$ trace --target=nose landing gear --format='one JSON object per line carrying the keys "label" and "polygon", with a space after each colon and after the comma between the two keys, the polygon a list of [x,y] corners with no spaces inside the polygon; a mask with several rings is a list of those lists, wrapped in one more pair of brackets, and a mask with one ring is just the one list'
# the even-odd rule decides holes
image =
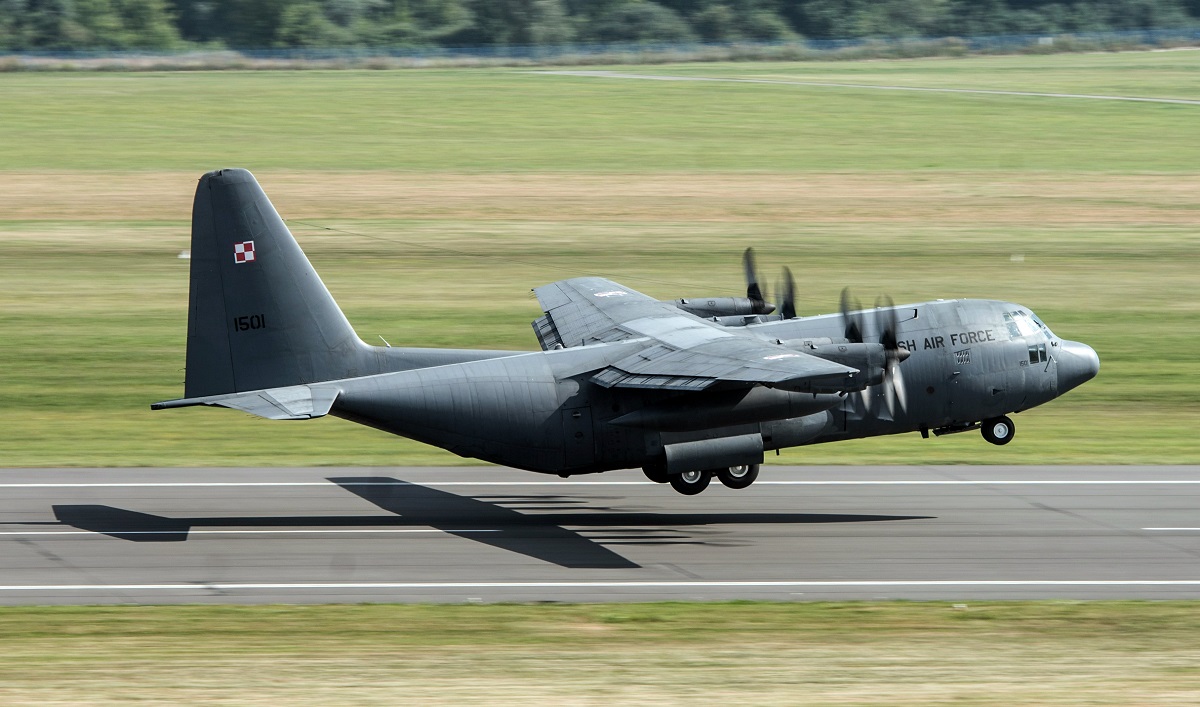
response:
{"label": "nose landing gear", "polygon": [[981,433],[985,440],[996,445],[1004,445],[1011,441],[1015,434],[1015,428],[1014,424],[1010,418],[1006,416],[985,420],[981,425]]}

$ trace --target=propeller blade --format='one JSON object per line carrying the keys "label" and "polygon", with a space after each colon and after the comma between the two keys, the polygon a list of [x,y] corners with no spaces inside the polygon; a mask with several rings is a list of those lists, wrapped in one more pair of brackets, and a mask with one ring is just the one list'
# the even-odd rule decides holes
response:
{"label": "propeller blade", "polygon": [[909,357],[909,351],[899,348],[898,337],[898,319],[892,299],[886,295],[875,300],[875,327],[879,332],[880,342],[884,347],[886,356],[883,381],[885,402],[890,416],[894,418],[897,407],[902,411],[906,411],[907,404],[902,375],[898,365]]}
{"label": "propeller blade", "polygon": [[896,398],[900,411],[907,412],[907,403],[906,390],[901,369],[899,365],[900,359],[893,364],[893,372],[891,376],[891,389]]}
{"label": "propeller blade", "polygon": [[863,343],[863,328],[861,318],[861,305],[856,299],[852,299],[849,287],[845,287],[841,293],[840,310],[845,330],[845,337],[852,343]]}
{"label": "propeller blade", "polygon": [[768,313],[772,309],[767,309],[765,299],[759,284],[753,248],[749,247],[744,251],[743,262],[745,277],[747,284],[747,297],[753,304],[755,313]]}
{"label": "propeller blade", "polygon": [[796,317],[795,301],[795,281],[791,271],[787,266],[783,266],[783,282],[778,293],[782,300],[781,305],[781,313],[783,320],[791,319]]}
{"label": "propeller blade", "polygon": [[872,417],[877,416],[876,411],[875,398],[870,387],[862,389],[859,393],[863,408],[866,413]]}
{"label": "propeller blade", "polygon": [[898,321],[894,308],[894,303],[890,297],[885,295],[877,298],[875,303],[876,327],[880,332],[880,342],[889,353],[889,357],[899,348],[897,339]]}

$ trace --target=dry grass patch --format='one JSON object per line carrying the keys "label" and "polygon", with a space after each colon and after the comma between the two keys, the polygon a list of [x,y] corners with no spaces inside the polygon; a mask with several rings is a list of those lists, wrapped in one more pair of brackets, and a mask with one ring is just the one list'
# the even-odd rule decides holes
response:
{"label": "dry grass patch", "polygon": [[[980,224],[1069,226],[1104,224],[1200,225],[1200,175],[1040,174],[996,172],[848,173],[658,173],[651,174],[547,173],[487,174],[374,172],[264,172],[256,174],[285,219],[420,219],[679,222],[924,223],[943,226]],[[0,171],[0,217],[6,220],[187,221],[198,174],[156,171],[124,173]]]}

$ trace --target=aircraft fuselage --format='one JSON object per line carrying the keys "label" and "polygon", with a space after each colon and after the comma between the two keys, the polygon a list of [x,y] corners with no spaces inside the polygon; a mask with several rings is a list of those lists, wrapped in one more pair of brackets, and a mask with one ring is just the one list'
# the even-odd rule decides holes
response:
{"label": "aircraft fuselage", "polygon": [[[626,356],[639,342],[621,342],[522,354],[345,380],[332,414],[447,449],[460,455],[545,473],[574,474],[662,464],[666,448],[703,451],[726,440],[749,444],[757,434],[763,450],[913,431],[951,432],[1048,402],[1094,376],[1099,362],[1091,348],[1055,337],[1027,308],[1008,302],[980,300],[942,300],[896,307],[899,345],[911,353],[901,365],[906,406],[888,409],[881,385],[842,395],[803,393],[761,387],[682,392],[604,388],[589,381],[594,370]],[[748,324],[745,331],[792,346],[846,343],[843,320],[837,314]]]}

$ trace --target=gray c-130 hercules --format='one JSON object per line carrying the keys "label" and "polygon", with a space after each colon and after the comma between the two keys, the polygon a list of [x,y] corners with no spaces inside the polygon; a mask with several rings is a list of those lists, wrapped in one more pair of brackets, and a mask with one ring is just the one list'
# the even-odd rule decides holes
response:
{"label": "gray c-130 hercules", "polygon": [[942,300],[857,311],[844,293],[840,314],[795,317],[790,275],[779,315],[763,299],[747,252],[748,297],[660,301],[607,279],[588,276],[555,282],[534,290],[545,314],[532,324],[543,351],[531,352],[369,346],[358,337],[253,176],[243,169],[208,172],[199,182],[193,212],[185,398],[152,404],[153,409],[206,405],[228,407],[271,419],[306,419],[332,415],[486,461],[564,477],[640,466],[649,478],[689,495],[703,491],[714,476],[730,488],[747,488],[756,478],[766,450],[907,432],[943,434],[978,429],[994,445],[1011,441],[1015,426],[1007,415],[1050,401],[1098,375],[1099,358],[1090,346],[1058,338],[1026,306],[991,300]]}

